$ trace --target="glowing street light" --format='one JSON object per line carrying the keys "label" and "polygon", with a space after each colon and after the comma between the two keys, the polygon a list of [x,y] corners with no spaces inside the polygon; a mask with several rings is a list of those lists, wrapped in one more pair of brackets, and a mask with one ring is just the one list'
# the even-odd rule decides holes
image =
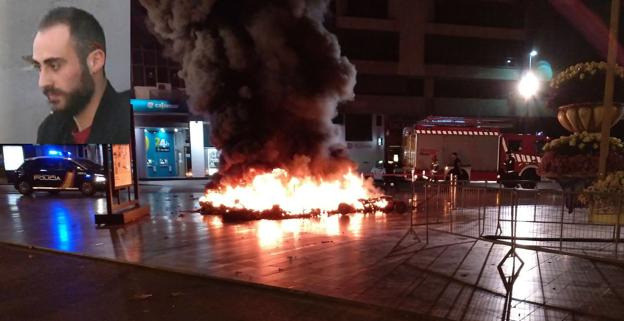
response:
{"label": "glowing street light", "polygon": [[529,54],[529,70],[531,70],[531,68],[532,58],[536,56],[539,53],[536,50],[532,50]]}
{"label": "glowing street light", "polygon": [[528,71],[521,79],[518,85],[518,91],[522,97],[527,100],[536,95],[539,90],[539,80],[532,71]]}
{"label": "glowing street light", "polygon": [[521,79],[518,85],[518,90],[521,96],[527,100],[535,96],[539,89],[539,80],[536,76],[532,71],[532,58],[537,56],[538,52],[536,50],[532,50],[529,54],[529,66],[528,70]]}

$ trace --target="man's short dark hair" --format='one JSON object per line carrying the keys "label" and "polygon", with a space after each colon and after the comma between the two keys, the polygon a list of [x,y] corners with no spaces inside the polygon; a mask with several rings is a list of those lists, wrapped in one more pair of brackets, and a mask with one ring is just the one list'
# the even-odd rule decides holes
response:
{"label": "man's short dark hair", "polygon": [[60,24],[68,25],[70,34],[75,43],[75,46],[78,56],[84,61],[93,50],[100,49],[106,53],[106,44],[104,32],[101,26],[94,16],[84,10],[73,7],[58,7],[49,11],[42,19],[37,30],[42,30]]}

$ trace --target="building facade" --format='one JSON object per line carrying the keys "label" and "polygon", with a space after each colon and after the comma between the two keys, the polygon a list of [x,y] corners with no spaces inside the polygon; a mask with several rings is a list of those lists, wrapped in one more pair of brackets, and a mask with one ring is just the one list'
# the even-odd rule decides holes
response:
{"label": "building facade", "polygon": [[[534,48],[540,52],[533,60],[533,69],[545,68],[551,78],[554,69],[560,70],[582,53],[589,58],[596,56],[585,40],[549,2],[521,0],[333,0],[326,16],[326,27],[338,37],[342,52],[357,68],[357,80],[354,100],[339,106],[339,114],[333,121],[341,128],[349,154],[358,162],[361,171],[366,172],[380,160],[394,160],[400,147],[402,129],[430,115],[481,118],[501,117],[514,120],[516,132],[530,133],[542,130],[546,126],[556,134],[562,131],[554,121],[554,112],[544,107],[544,96],[527,100],[517,94],[518,81],[529,66],[529,54]],[[179,66],[163,55],[163,48],[145,27],[145,13],[141,5],[132,5],[132,81],[136,98],[147,100],[162,100],[166,106],[158,111],[135,111],[137,146],[144,146],[147,150],[137,152],[146,165],[139,169],[140,177],[149,179],[152,174],[161,177],[186,177],[214,171],[216,150],[210,145],[209,126],[202,117],[190,115],[184,103],[184,81],[178,77]],[[148,150],[156,144],[155,139],[163,135],[172,142],[170,152]],[[202,121],[203,135],[191,135],[191,123]],[[197,141],[192,137],[203,137],[203,159]],[[565,52],[574,52],[575,56],[565,61]],[[154,164],[163,165],[162,172]]]}
{"label": "building facade", "polygon": [[[443,116],[532,118],[537,119],[551,116],[540,101],[525,101],[516,94],[516,85],[527,64],[532,45],[531,23],[527,16],[532,9],[529,1],[501,0],[336,0],[334,7],[333,28],[339,39],[343,52],[355,65],[358,72],[355,101],[340,107],[344,114],[358,114],[383,115],[385,119],[387,150],[390,154],[400,142],[401,128],[429,115]],[[385,159],[391,159],[392,155],[387,154]]]}

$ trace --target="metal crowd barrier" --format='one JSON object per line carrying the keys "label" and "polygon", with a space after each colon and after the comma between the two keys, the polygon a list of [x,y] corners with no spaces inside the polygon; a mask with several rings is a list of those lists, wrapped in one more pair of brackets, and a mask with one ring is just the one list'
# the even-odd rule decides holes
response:
{"label": "metal crowd barrier", "polygon": [[624,195],[591,193],[583,194],[596,200],[585,205],[578,200],[582,193],[557,190],[522,189],[504,188],[498,184],[480,185],[463,184],[454,182],[425,182],[412,189],[414,209],[410,221],[411,229],[417,226],[426,226],[426,241],[429,242],[430,231],[449,233],[493,241],[520,247],[585,257],[624,260],[620,255],[622,235],[621,227],[624,222]]}

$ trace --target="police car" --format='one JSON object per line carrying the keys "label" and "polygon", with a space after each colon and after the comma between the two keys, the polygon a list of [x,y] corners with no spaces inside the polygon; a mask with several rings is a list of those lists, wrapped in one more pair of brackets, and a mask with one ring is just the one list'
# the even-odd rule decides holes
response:
{"label": "police car", "polygon": [[38,190],[44,190],[52,193],[56,193],[67,190],[81,191],[84,195],[90,196],[99,190],[105,190],[105,186],[106,180],[104,175],[102,166],[86,159],[77,159],[49,156],[42,156],[40,157],[28,158],[24,162],[16,171],[9,176],[9,180],[21,194],[28,195]]}

